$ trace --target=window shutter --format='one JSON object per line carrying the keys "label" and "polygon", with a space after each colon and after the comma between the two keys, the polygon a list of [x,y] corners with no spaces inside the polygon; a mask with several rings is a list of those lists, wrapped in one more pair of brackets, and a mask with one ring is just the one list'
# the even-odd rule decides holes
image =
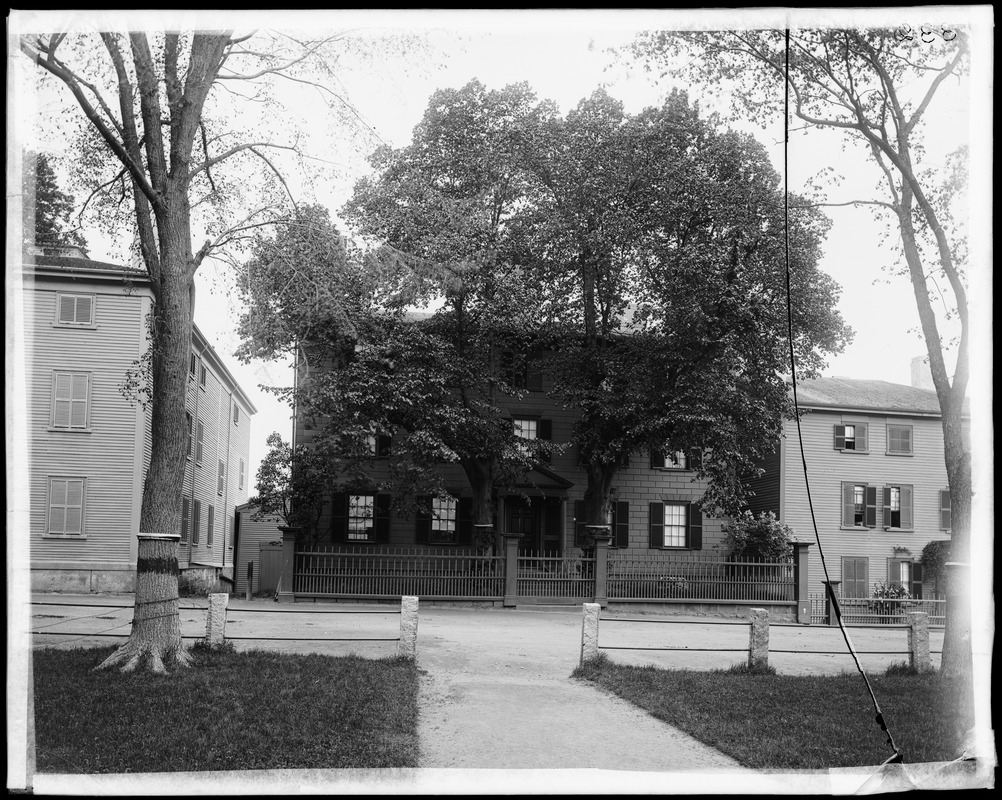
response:
{"label": "window shutter", "polygon": [[940,490],[940,529],[950,531],[952,526],[951,511],[951,499],[949,490]]}
{"label": "window shutter", "polygon": [[891,526],[891,510],[890,506],[891,500],[891,487],[883,487],[882,492],[882,516],[883,526],[886,528]]}
{"label": "window shutter", "polygon": [[834,448],[840,450],[845,448],[845,425],[834,425]]}
{"label": "window shutter", "polygon": [[194,500],[192,510],[192,543],[197,545],[199,541],[200,508],[201,504],[199,500]]}
{"label": "window shutter", "polygon": [[650,467],[653,469],[660,469],[665,467],[665,455],[663,451],[651,448],[650,453]]}
{"label": "window shutter", "polygon": [[457,505],[457,544],[466,547],[472,546],[473,538],[473,500],[469,497],[459,497]]}
{"label": "window shutter", "polygon": [[182,500],[181,542],[185,542],[188,540],[189,532],[190,501],[188,497],[183,497]]}
{"label": "window shutter", "polygon": [[501,353],[499,361],[499,365],[502,381],[503,381],[514,388],[518,388],[514,379],[514,354],[506,351]]}
{"label": "window shutter", "polygon": [[58,308],[58,323],[73,323],[75,320],[75,297],[60,294]]}
{"label": "window shutter", "polygon": [[335,493],[332,497],[332,535],[335,541],[347,542],[348,522],[348,509],[349,497],[347,493]]}
{"label": "window shutter", "polygon": [[193,351],[190,356],[189,372],[191,376],[194,376],[196,371],[196,356]]}
{"label": "window shutter", "polygon": [[57,373],[54,378],[53,411],[53,426],[61,428],[69,427],[71,412],[71,375],[64,373]]}
{"label": "window shutter", "polygon": [[917,562],[912,562],[912,583],[910,588],[910,592],[913,598],[918,599],[922,599],[923,568],[921,563]]}
{"label": "window shutter", "polygon": [[217,494],[222,494],[225,486],[225,464],[222,460],[218,460]]}
{"label": "window shutter", "polygon": [[696,470],[700,468],[702,463],[702,450],[699,448],[691,448],[689,455],[689,469]]}
{"label": "window shutter", "polygon": [[206,546],[212,547],[213,542],[214,532],[214,505],[209,505],[207,512]]}
{"label": "window shutter", "polygon": [[86,324],[88,325],[92,323],[92,297],[76,297],[76,312],[74,321],[80,324]]}
{"label": "window shutter", "polygon": [[375,497],[375,540],[381,543],[385,543],[389,542],[390,525],[390,505],[391,499],[390,495],[380,494]]}
{"label": "window shutter", "polygon": [[649,507],[649,547],[654,548],[662,548],[664,545],[664,504],[660,502],[650,502]]}
{"label": "window shutter", "polygon": [[619,466],[623,468],[629,468],[630,464],[631,456],[631,452],[625,452],[620,456]]}
{"label": "window shutter", "polygon": [[385,457],[389,456],[391,443],[392,440],[390,436],[384,435],[377,435],[376,446],[376,457]]}
{"label": "window shutter", "polygon": [[417,498],[418,508],[416,520],[415,539],[416,544],[428,544],[430,538],[431,522],[431,506],[432,498],[429,496],[421,496]]}
{"label": "window shutter", "polygon": [[204,364],[200,365],[199,380],[201,387],[205,388],[207,373],[206,368]]}
{"label": "window shutter", "polygon": [[842,524],[846,527],[853,527],[855,515],[854,490],[854,485],[849,483],[842,483],[842,502],[843,506],[842,515]]}
{"label": "window shutter", "polygon": [[583,500],[574,500],[574,545],[581,548],[585,545],[584,535],[585,515],[585,504]]}
{"label": "window shutter", "polygon": [[[551,441],[552,437],[552,421],[549,419],[539,419],[537,427],[537,438],[544,441]],[[538,457],[541,462],[550,463],[551,459],[551,455],[549,451],[545,451],[541,449],[538,453]]]}
{"label": "window shutter", "polygon": [[240,408],[235,402],[233,405],[233,423],[239,425]]}
{"label": "window shutter", "polygon": [[187,426],[188,441],[187,448],[187,456],[191,456],[193,448],[194,430],[193,419],[190,413],[186,411],[185,414]]}
{"label": "window shutter", "polygon": [[614,504],[613,531],[613,545],[618,548],[629,548],[629,503],[625,501],[619,501]]}
{"label": "window shutter", "polygon": [[865,516],[864,523],[866,527],[872,528],[876,527],[876,519],[877,487],[868,485],[865,489]]}
{"label": "window shutter", "polygon": [[537,361],[531,358],[527,360],[526,369],[526,389],[530,391],[539,392],[543,390],[542,372]]}
{"label": "window shutter", "polygon": [[196,450],[196,462],[201,463],[203,455],[203,447],[204,427],[202,423],[197,423]]}
{"label": "window shutter", "polygon": [[913,527],[913,515],[912,511],[913,495],[913,491],[911,486],[901,486],[901,528],[910,529]]}
{"label": "window shutter", "polygon": [[690,549],[697,550],[702,550],[702,531],[703,527],[701,511],[695,503],[688,503],[687,507],[688,525],[689,529],[688,534],[688,544]]}
{"label": "window shutter", "polygon": [[868,451],[867,438],[867,424],[856,424],[856,451]]}
{"label": "window shutter", "polygon": [[88,388],[89,382],[89,376],[85,374],[73,374],[71,382],[72,390],[71,403],[70,426],[76,428],[86,428],[87,420]]}

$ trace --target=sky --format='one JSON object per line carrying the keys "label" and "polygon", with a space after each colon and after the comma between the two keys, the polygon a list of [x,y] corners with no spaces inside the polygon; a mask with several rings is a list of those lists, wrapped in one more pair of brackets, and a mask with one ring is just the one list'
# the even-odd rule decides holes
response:
{"label": "sky", "polygon": [[[670,81],[655,86],[638,66],[611,65],[607,48],[629,42],[637,30],[660,25],[731,25],[752,22],[781,28],[786,18],[776,12],[703,12],[677,13],[577,11],[550,12],[396,13],[288,13],[265,19],[266,24],[346,28],[362,40],[387,28],[420,33],[426,48],[415,52],[383,53],[378,59],[347,63],[339,87],[378,140],[398,148],[407,145],[433,91],[439,88],[459,88],[475,77],[491,89],[526,80],[540,97],[554,100],[565,113],[602,85],[632,113],[659,102],[674,84]],[[881,242],[881,227],[867,206],[827,209],[833,224],[820,266],[843,287],[839,310],[855,332],[855,339],[842,353],[831,358],[825,375],[911,383],[911,360],[925,353],[910,283],[883,270],[896,260],[891,248]],[[292,379],[288,363],[240,363],[233,355],[239,343],[234,329],[240,309],[221,272],[226,266],[207,262],[199,273],[196,321],[259,411],[252,419],[251,474],[267,451],[265,440],[273,430],[291,436],[290,409],[258,387],[287,385]],[[835,167],[844,184],[828,198],[833,202],[872,194],[873,175],[859,153],[843,152],[833,134],[813,133],[808,137],[792,135],[789,154],[790,188],[796,192],[821,166]],[[943,91],[928,117],[939,122],[931,128],[929,163],[939,163],[943,155],[969,136],[973,103],[969,91]],[[320,188],[318,196],[335,213],[349,197],[355,181],[367,173],[366,148],[331,141],[331,159],[339,164],[337,177]],[[776,169],[783,171],[783,119],[764,130],[734,119],[734,126],[753,133],[767,148]],[[206,12],[199,14],[199,25],[225,24],[242,28],[262,20],[234,13]],[[866,18],[866,24],[927,21],[896,8],[888,18]],[[99,12],[82,12],[66,21],[100,27],[106,18]],[[107,243],[88,232],[92,258],[109,258]],[[136,19],[146,27],[164,23],[164,17],[146,12]],[[41,116],[63,112],[60,101],[34,110]],[[793,24],[807,24],[808,18],[797,18]]]}

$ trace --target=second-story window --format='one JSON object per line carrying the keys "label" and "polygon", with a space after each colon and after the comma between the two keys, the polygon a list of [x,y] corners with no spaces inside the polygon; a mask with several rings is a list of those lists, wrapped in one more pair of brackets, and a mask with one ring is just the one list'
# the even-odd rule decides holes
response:
{"label": "second-story window", "polygon": [[56,371],[53,376],[52,413],[51,424],[53,428],[65,430],[86,430],[89,425],[90,375],[86,373]]}
{"label": "second-story window", "polygon": [[868,448],[867,439],[867,423],[851,423],[847,424],[834,426],[834,448],[842,451],[861,452],[867,452]]}
{"label": "second-story window", "polygon": [[71,325],[92,326],[94,319],[94,296],[90,295],[61,294],[57,298],[57,324],[62,325]]}

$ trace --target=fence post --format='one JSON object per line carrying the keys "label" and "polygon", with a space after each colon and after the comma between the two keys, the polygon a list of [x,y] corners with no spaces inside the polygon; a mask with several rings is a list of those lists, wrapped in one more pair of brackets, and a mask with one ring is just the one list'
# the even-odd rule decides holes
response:
{"label": "fence post", "polygon": [[206,643],[211,647],[217,647],[223,645],[225,641],[225,634],[226,612],[229,597],[228,593],[212,593],[208,595],[209,602],[206,627]]}
{"label": "fence post", "polygon": [[418,617],[418,597],[412,596],[402,596],[401,601],[400,636],[398,647],[398,655],[413,660],[416,656]]}
{"label": "fence post", "polygon": [[908,635],[908,643],[910,658],[910,667],[919,672],[927,672],[932,670],[930,649],[928,615],[923,612],[913,612],[907,614],[909,624]]}
{"label": "fence post", "polygon": [[598,639],[599,633],[600,604],[596,603],[583,603],[583,610],[582,637],[581,643],[580,666],[599,657]]}
{"label": "fence post", "polygon": [[834,581],[823,581],[826,588],[825,599],[825,605],[827,624],[831,626],[837,625],[838,621],[836,613],[836,599],[838,596],[838,587],[841,581],[837,580]]}
{"label": "fence post", "polygon": [[252,599],[253,581],[253,573],[254,569],[253,565],[253,561],[248,561],[247,568],[247,581],[245,597],[248,601]]}
{"label": "fence post", "polygon": [[797,607],[797,622],[804,624],[811,624],[811,604],[808,592],[808,549],[812,543],[806,542],[793,542],[794,552],[794,583],[795,599]]}
{"label": "fence post", "polygon": [[503,603],[503,607],[513,607],[517,606],[518,590],[518,544],[523,534],[506,532],[502,534],[505,544],[505,581]]}
{"label": "fence post", "polygon": [[276,600],[279,602],[290,603],[295,601],[294,591],[295,549],[298,528],[278,526],[282,533],[282,568]]}
{"label": "fence post", "polygon": [[595,568],[594,573],[594,602],[602,607],[607,607],[607,579],[609,546],[611,542],[611,535],[609,526],[605,525],[594,526],[588,525],[585,529],[587,534],[594,543]]}
{"label": "fence post", "polygon": [[764,669],[768,667],[769,642],[769,615],[767,609],[751,608],[750,614],[749,667],[753,670]]}

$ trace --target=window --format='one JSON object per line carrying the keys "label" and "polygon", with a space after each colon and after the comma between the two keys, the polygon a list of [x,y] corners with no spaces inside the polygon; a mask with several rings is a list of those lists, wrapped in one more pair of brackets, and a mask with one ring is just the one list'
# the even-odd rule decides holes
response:
{"label": "window", "polygon": [[200,518],[201,502],[198,500],[194,500],[192,506],[192,533],[191,540],[193,545],[198,545],[200,533],[199,529],[200,523]]}
{"label": "window", "polygon": [[[610,546],[620,548],[629,548],[629,501],[612,501],[610,509],[610,533],[612,537]],[[575,500],[574,505],[574,546],[581,547],[586,546],[585,520],[586,514],[584,500]]]}
{"label": "window", "polygon": [[204,364],[201,364],[199,371],[199,379],[200,387],[204,390],[206,387],[207,372]]}
{"label": "window", "polygon": [[62,325],[72,325],[89,326],[93,325],[94,296],[90,295],[59,294],[57,300],[57,324]]}
{"label": "window", "polygon": [[883,527],[909,529],[913,527],[912,505],[913,491],[912,487],[907,485],[899,486],[884,486],[883,491]]}
{"label": "window", "polygon": [[238,487],[241,491],[244,487],[244,477],[245,465],[243,459],[239,459],[238,485]]}
{"label": "window", "polygon": [[867,452],[867,423],[852,423],[834,426],[834,448],[843,451]]}
{"label": "window", "polygon": [[913,430],[911,425],[887,424],[887,454],[900,455],[913,455]]}
{"label": "window", "polygon": [[922,565],[910,559],[889,558],[888,562],[887,583],[900,586],[909,592],[912,598],[922,599]]}
{"label": "window", "polygon": [[952,529],[951,499],[949,490],[940,490],[939,494],[940,500],[940,530],[949,531]]}
{"label": "window", "polygon": [[186,411],[185,414],[188,440],[186,456],[190,458],[193,450],[194,432],[194,424],[192,415]]}
{"label": "window", "polygon": [[350,495],[348,507],[348,526],[347,537],[349,541],[365,541],[374,539],[375,519],[374,511],[375,499],[374,495]]}
{"label": "window", "polygon": [[49,480],[48,517],[46,533],[52,535],[79,536],[83,534],[85,479],[70,477],[51,477]]}
{"label": "window", "polygon": [[190,356],[189,373],[189,377],[193,379],[196,373],[196,368],[197,360],[196,356],[193,351]]}
{"label": "window", "polygon": [[222,460],[218,460],[217,492],[217,494],[222,495],[224,491],[225,483],[225,464]]}
{"label": "window", "polygon": [[431,521],[429,541],[432,544],[452,544],[457,542],[457,532],[458,504],[455,498],[449,497],[433,497],[431,501]]}
{"label": "window", "polygon": [[214,505],[209,505],[207,511],[206,546],[210,548],[213,544],[214,530]]}
{"label": "window", "polygon": [[371,455],[380,458],[388,456],[390,451],[391,437],[372,432],[364,437],[366,451]]}
{"label": "window", "polygon": [[526,441],[519,446],[525,454],[535,458],[539,461],[548,463],[550,459],[549,449],[540,448],[530,443],[538,441],[550,441],[552,434],[552,424],[551,420],[532,417],[513,418],[514,435]]}
{"label": "window", "polygon": [[669,452],[652,449],[650,453],[651,459],[651,469],[695,470],[700,466],[701,454],[697,448],[690,451],[675,451]]}
{"label": "window", "polygon": [[190,501],[188,497],[182,497],[182,510],[181,533],[181,542],[187,542],[189,537],[190,513]]}
{"label": "window", "polygon": [[688,501],[677,501],[673,502],[650,502],[649,543],[650,548],[675,548],[702,549],[702,517],[698,508]]}
{"label": "window", "polygon": [[234,402],[232,412],[232,417],[234,425],[238,425],[239,423],[240,409],[238,405]]}
{"label": "window", "polygon": [[202,465],[203,449],[204,427],[201,422],[197,423],[197,428],[195,452],[195,459],[197,464]]}
{"label": "window", "polygon": [[89,426],[90,374],[56,371],[53,376],[52,413],[51,424],[53,428],[68,430],[86,430]]}
{"label": "window", "polygon": [[501,354],[501,372],[502,380],[509,385],[512,389],[539,392],[543,391],[542,376],[537,359],[525,354],[506,352]]}
{"label": "window", "polygon": [[877,498],[875,486],[869,486],[865,484],[842,483],[842,528],[869,528],[876,527],[876,508]]}
{"label": "window", "polygon": [[869,596],[868,567],[868,558],[852,557],[842,557],[842,573],[841,596],[852,598]]}

